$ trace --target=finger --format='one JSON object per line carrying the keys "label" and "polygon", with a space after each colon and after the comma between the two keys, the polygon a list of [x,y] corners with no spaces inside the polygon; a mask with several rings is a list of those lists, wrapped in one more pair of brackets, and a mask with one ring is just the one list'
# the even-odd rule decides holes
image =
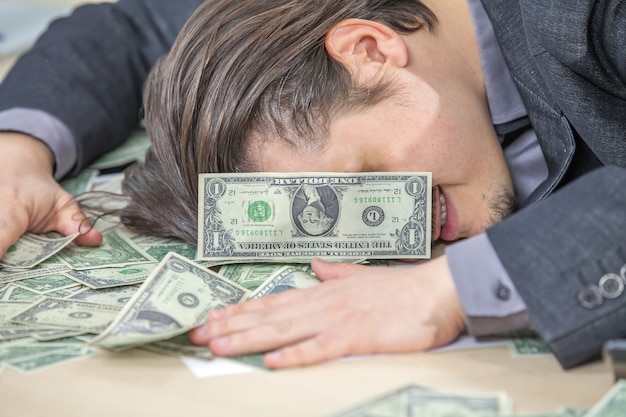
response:
{"label": "finger", "polygon": [[324,261],[318,258],[312,259],[311,265],[317,277],[322,281],[341,279],[349,277],[362,271],[368,266],[346,263],[333,263]]}
{"label": "finger", "polygon": [[16,209],[14,205],[9,204],[7,205],[0,205],[0,259],[14,242],[15,243],[27,228],[28,219],[24,210]]}
{"label": "finger", "polygon": [[[286,317],[294,317],[302,315],[302,303],[299,302],[282,304],[281,300],[288,297],[281,297],[286,294],[282,293],[280,297],[265,297],[226,307],[224,309],[211,311],[207,317],[207,323],[190,331],[190,338],[193,343],[199,345],[203,345],[208,344],[209,340],[261,326]],[[276,302],[272,301],[277,298]]]}
{"label": "finger", "polygon": [[214,320],[241,314],[263,311],[271,311],[280,306],[288,304],[298,304],[309,296],[310,291],[315,289],[315,287],[304,289],[294,289],[276,294],[272,294],[267,296],[253,299],[240,303],[227,306],[221,309],[214,310],[208,313],[208,320]]}
{"label": "finger", "polygon": [[221,356],[232,356],[262,352],[270,351],[283,346],[297,343],[309,337],[314,333],[309,320],[300,318],[283,320],[264,325],[259,326],[243,331],[212,339],[208,343],[209,349],[215,354]]}
{"label": "finger", "polygon": [[49,227],[50,230],[55,230],[67,236],[77,233],[80,233],[75,240],[76,244],[87,246],[97,246],[101,244],[102,240],[102,234],[92,227],[91,223],[81,209],[76,201],[68,195],[66,198],[66,202],[59,207]]}
{"label": "finger", "polygon": [[209,343],[210,340],[226,336],[234,333],[256,328],[262,325],[266,324],[264,309],[257,313],[245,313],[219,319],[209,319],[206,324],[196,328],[190,332],[190,337],[193,343],[201,345]]}
{"label": "finger", "polygon": [[278,369],[303,366],[311,365],[342,357],[349,354],[347,345],[344,343],[344,339],[340,337],[336,337],[325,334],[303,340],[268,353],[264,357],[264,362],[267,367],[273,369]]}

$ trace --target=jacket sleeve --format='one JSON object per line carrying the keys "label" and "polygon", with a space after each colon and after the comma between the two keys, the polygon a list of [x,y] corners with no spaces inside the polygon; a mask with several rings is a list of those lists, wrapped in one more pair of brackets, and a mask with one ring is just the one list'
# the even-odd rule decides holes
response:
{"label": "jacket sleeve", "polygon": [[598,357],[605,341],[626,336],[626,242],[626,168],[608,166],[596,170],[574,181],[552,195],[489,229],[487,233],[499,257],[528,307],[530,322],[548,344],[563,367],[569,368]]}
{"label": "jacket sleeve", "polygon": [[181,27],[201,2],[200,0],[120,0],[115,3],[90,4],[78,8],[68,17],[55,21],[36,43],[32,49],[21,57],[0,86],[0,110],[18,107],[43,111],[56,118],[68,128],[76,141],[77,159],[74,174],[96,157],[119,144],[139,122],[143,84],[151,68],[157,59],[168,51]]}

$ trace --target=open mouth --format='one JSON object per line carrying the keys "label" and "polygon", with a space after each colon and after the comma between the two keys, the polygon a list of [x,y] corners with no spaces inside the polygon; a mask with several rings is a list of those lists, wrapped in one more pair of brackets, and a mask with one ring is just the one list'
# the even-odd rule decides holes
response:
{"label": "open mouth", "polygon": [[438,185],[433,188],[433,193],[432,222],[432,241],[439,239],[442,230],[446,224],[447,218],[447,208],[445,196]]}

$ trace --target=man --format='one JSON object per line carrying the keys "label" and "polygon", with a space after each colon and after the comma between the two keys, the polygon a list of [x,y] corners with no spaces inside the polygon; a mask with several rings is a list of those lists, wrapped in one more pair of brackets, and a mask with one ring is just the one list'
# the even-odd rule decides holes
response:
{"label": "man", "polygon": [[[201,171],[433,171],[435,237],[448,241],[471,238],[449,247],[444,256],[410,269],[383,269],[312,262],[323,284],[315,288],[289,292],[210,313],[208,324],[193,332],[194,342],[207,343],[215,354],[231,355],[266,350],[265,362],[273,368],[302,365],[348,354],[415,351],[451,342],[467,326],[471,334],[490,334],[532,323],[566,368],[596,357],[604,340],[626,335],[625,255],[626,151],[623,132],[626,122],[625,11],[620,2],[529,3],[451,0],[428,3],[429,9],[416,2],[345,2],[207,2],[189,22],[166,59],[157,66],[146,86],[146,122],[154,143],[144,166],[130,172],[126,190],[135,198],[137,210],[127,215],[127,220],[140,228],[195,240],[195,176]],[[17,203],[2,206],[8,217],[20,221],[0,238],[5,247],[25,229],[74,231],[81,217],[77,208],[59,208],[60,197],[52,198],[50,218],[38,219],[43,206],[14,185]],[[113,105],[91,132],[76,134],[83,157],[102,144],[92,138],[112,120],[128,120]],[[0,103],[19,105],[27,78],[16,71],[0,92]],[[62,124],[88,125],[50,105],[29,105],[57,115]],[[316,51],[322,67],[304,65],[301,50]],[[34,153],[50,171],[53,159],[37,142],[27,142],[40,150]],[[153,213],[154,202],[173,190],[182,194],[164,200],[163,213]],[[124,93],[106,91],[95,96],[116,105]],[[133,19],[156,16],[146,2]],[[150,63],[132,54],[121,65]],[[82,237],[84,244],[96,244],[98,235],[93,232]],[[120,10],[129,10],[142,1],[120,1]],[[511,217],[513,192],[522,209]],[[182,221],[173,223],[164,213],[177,213]],[[340,74],[335,84],[326,81],[329,73]],[[143,39],[164,39],[147,31]],[[157,18],[150,28],[162,28],[163,21]],[[114,62],[112,75],[123,76]],[[332,106],[318,106],[330,97]],[[140,79],[132,70],[129,80]]]}

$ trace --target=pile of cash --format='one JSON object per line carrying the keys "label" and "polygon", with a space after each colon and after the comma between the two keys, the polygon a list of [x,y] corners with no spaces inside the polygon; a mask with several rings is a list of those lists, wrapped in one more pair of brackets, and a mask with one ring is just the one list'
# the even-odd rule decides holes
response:
{"label": "pile of cash", "polygon": [[140,346],[151,350],[210,358],[211,354],[206,347],[192,346],[185,335],[189,330],[203,323],[210,310],[291,288],[304,288],[318,284],[319,280],[307,272],[308,265],[246,264],[225,265],[219,274],[208,268],[212,265],[193,262],[196,246],[175,240],[133,235],[120,226],[105,233],[102,245],[97,248],[80,247],[71,243],[71,238],[25,235],[14,245],[0,262],[0,363],[16,370],[27,372],[76,358],[97,354],[103,348],[118,350]]}
{"label": "pile of cash", "polygon": [[[0,261],[0,364],[22,371],[33,371],[52,364],[99,353],[99,348],[118,350],[135,347],[211,358],[208,348],[191,346],[184,333],[205,322],[208,311],[291,288],[305,288],[320,283],[311,273],[308,262],[314,257],[360,262],[366,259],[425,258],[430,257],[431,178],[429,173],[400,173],[336,174],[314,173],[310,174],[234,175],[204,175],[200,177],[199,246],[175,240],[135,234],[121,225],[118,219],[99,219],[95,224],[105,237],[98,248],[80,247],[72,242],[75,236],[25,234],[11,247]],[[94,186],[95,179],[110,164],[126,164],[125,154],[145,152],[145,141],[132,139],[126,152],[107,156],[84,171],[81,175],[62,184],[73,196],[88,191],[120,192],[120,176]]]}

